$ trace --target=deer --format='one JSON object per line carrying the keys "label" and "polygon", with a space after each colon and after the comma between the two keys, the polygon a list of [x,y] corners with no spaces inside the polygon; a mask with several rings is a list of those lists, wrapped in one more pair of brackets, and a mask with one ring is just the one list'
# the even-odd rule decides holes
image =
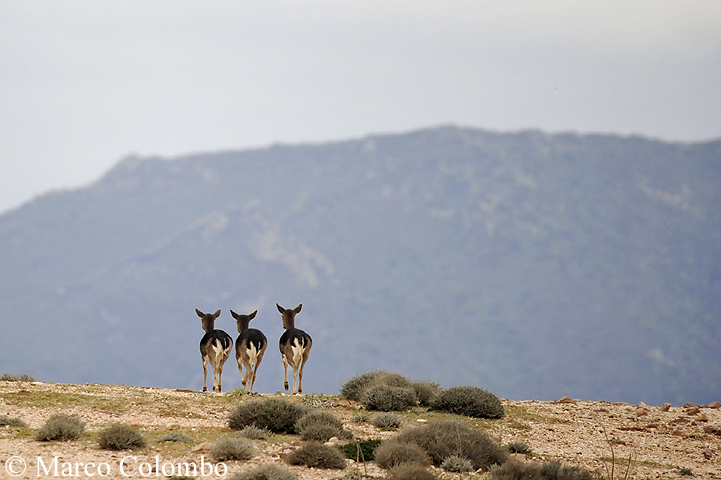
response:
{"label": "deer", "polygon": [[[257,315],[257,310],[248,315],[242,315],[230,310],[231,315],[235,318],[239,335],[235,343],[236,349],[236,359],[243,387],[249,386],[248,392],[252,394],[257,371],[262,359],[267,346],[267,338],[259,329],[249,328],[249,322]],[[243,365],[247,372],[243,375]]]}
{"label": "deer", "polygon": [[223,366],[230,354],[233,343],[232,339],[224,330],[214,329],[215,320],[220,316],[222,310],[218,310],[214,313],[204,313],[197,309],[196,310],[197,315],[201,318],[203,330],[206,332],[200,342],[200,349],[204,373],[203,392],[207,392],[207,365],[209,362],[213,370],[213,391],[220,393],[222,390],[222,383],[221,379]]}
{"label": "deer", "polygon": [[295,309],[285,309],[276,303],[278,309],[282,316],[283,326],[285,331],[280,338],[279,342],[279,346],[284,366],[284,387],[287,392],[289,386],[287,376],[287,369],[288,365],[292,366],[294,379],[292,395],[302,393],[302,384],[303,368],[309,357],[312,344],[311,336],[302,330],[295,328],[294,323],[294,318],[301,310],[303,304],[299,304]]}

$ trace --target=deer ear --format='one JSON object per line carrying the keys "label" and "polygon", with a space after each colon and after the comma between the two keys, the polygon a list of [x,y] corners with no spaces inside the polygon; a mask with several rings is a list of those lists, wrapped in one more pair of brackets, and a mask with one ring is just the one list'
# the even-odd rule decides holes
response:
{"label": "deer ear", "polygon": [[233,318],[237,319],[238,315],[238,313],[237,315],[234,311],[233,312],[231,308],[230,311],[230,312]]}
{"label": "deer ear", "polygon": [[300,312],[302,307],[302,304],[299,304],[294,310],[294,311],[296,314]]}
{"label": "deer ear", "polygon": [[252,320],[254,317],[255,319],[256,313],[257,315],[257,310],[253,312],[249,315],[249,320]]}
{"label": "deer ear", "polygon": [[281,314],[285,312],[284,311],[283,307],[281,307],[277,302],[276,305],[278,309]]}
{"label": "deer ear", "polygon": [[220,308],[219,310],[218,310],[214,313],[214,317],[216,318],[220,316],[221,312]]}
{"label": "deer ear", "polygon": [[204,315],[205,314],[196,308],[195,310],[198,316],[202,318]]}

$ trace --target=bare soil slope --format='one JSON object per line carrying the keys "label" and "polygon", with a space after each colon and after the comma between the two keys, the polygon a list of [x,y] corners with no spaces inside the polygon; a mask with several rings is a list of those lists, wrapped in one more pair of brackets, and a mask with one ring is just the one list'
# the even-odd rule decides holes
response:
{"label": "bare soil slope", "polygon": [[[0,478],[34,478],[53,477],[55,465],[59,477],[96,478],[108,471],[106,478],[148,477],[165,479],[167,473],[186,474],[178,468],[178,463],[195,464],[198,478],[216,478],[216,471],[209,477],[207,464],[220,468],[210,455],[209,445],[218,438],[236,434],[227,427],[227,414],[236,404],[253,398],[248,396],[114,385],[71,385],[36,382],[0,382],[0,415],[22,419],[29,428],[0,426]],[[518,460],[540,462],[558,460],[596,473],[599,477],[609,478],[612,453],[616,460],[615,477],[622,479],[631,456],[631,478],[684,478],[692,473],[696,478],[721,479],[721,411],[716,403],[706,406],[666,407],[572,400],[566,398],[553,402],[503,400],[507,415],[501,420],[479,420],[416,408],[402,414],[407,425],[417,425],[427,421],[451,418],[475,424],[502,443],[523,442],[530,447],[532,454]],[[381,431],[368,422],[358,421],[359,413],[365,413],[359,404],[336,396],[309,395],[283,398],[331,411],[340,417],[356,438],[388,438],[396,433]],[[258,455],[250,461],[225,461],[228,475],[267,463],[284,464],[285,453],[301,444],[299,437],[291,435],[272,435],[267,440],[257,441]],[[86,431],[79,439],[65,442],[37,442],[33,432],[55,413],[76,415],[86,422]],[[148,448],[117,452],[99,449],[97,433],[114,421],[137,427],[148,441]],[[288,467],[303,479],[359,478],[363,476],[383,477],[386,473],[372,463],[361,465],[349,461],[345,470],[328,470]],[[157,438],[170,432],[178,432],[193,437],[194,443],[170,442],[158,443]],[[451,478],[453,474],[435,470],[440,475]],[[484,476],[484,472],[477,472],[475,478]]]}

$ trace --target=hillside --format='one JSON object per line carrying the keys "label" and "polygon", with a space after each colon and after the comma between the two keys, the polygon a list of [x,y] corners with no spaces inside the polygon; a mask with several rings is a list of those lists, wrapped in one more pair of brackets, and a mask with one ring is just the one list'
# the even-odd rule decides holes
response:
{"label": "hillside", "polygon": [[[197,389],[203,384],[198,343],[203,333],[194,310],[223,311],[216,326],[236,336],[230,312],[260,311],[250,326],[264,330],[271,344],[258,373],[257,391],[269,393],[280,389],[283,371],[276,342],[283,331],[275,303],[288,307],[304,304],[296,325],[311,334],[315,345],[303,379],[307,392],[334,393],[340,382],[358,372],[387,368],[418,379],[439,378],[445,386],[463,384],[483,386],[506,398],[552,400],[562,396],[634,403],[707,404],[716,399],[721,368],[721,212],[721,140],[691,145],[608,135],[546,134],[534,131],[505,134],[446,126],[398,135],[382,135],[317,145],[276,145],[264,149],[196,154],[171,159],[129,157],[88,187],[50,193],[0,217],[0,302],[6,315],[0,345],[2,370],[67,383],[101,382]],[[223,379],[228,390],[240,385],[240,377],[230,361]]]}
{"label": "hillside", "polygon": [[[214,463],[208,452],[213,441],[235,434],[228,428],[227,413],[241,402],[251,401],[248,397],[225,394],[203,394],[196,391],[94,384],[86,385],[16,382],[0,382],[0,414],[22,419],[28,428],[0,427],[0,478],[4,478],[5,469],[14,456],[24,458],[28,469],[24,478],[36,478],[40,457],[46,467],[57,457],[60,471],[65,463],[108,464],[112,478],[124,478],[119,470],[121,460],[131,457],[125,464],[131,473],[143,463],[163,465],[183,462],[201,465],[201,458]],[[622,478],[632,454],[631,478],[683,478],[682,469],[698,478],[721,478],[721,409],[691,406],[666,408],[567,399],[560,401],[503,401],[506,416],[498,420],[479,420],[415,407],[403,414],[403,428],[443,419],[468,422],[491,436],[501,444],[521,441],[531,448],[531,456],[517,455],[515,460],[542,463],[556,460],[585,469],[602,478],[609,478],[612,448],[617,462],[614,478]],[[337,415],[356,439],[388,439],[397,432],[380,430],[367,421],[359,421],[359,414],[373,415],[354,402],[335,396],[294,396],[266,395],[304,404]],[[302,444],[297,435],[274,434],[265,440],[255,440],[257,455],[249,461],[227,461],[228,475],[267,463],[283,465],[285,454]],[[34,430],[40,428],[50,416],[59,412],[79,416],[86,424],[86,431],[78,440],[41,442],[34,441]],[[140,430],[149,445],[145,448],[117,452],[100,449],[97,442],[98,433],[114,422],[126,423]],[[310,469],[302,466],[287,467],[303,479],[361,478],[365,475],[381,479],[386,473],[373,463],[362,466],[349,462],[345,470]],[[157,442],[157,438],[171,432],[190,436],[194,442]]]}

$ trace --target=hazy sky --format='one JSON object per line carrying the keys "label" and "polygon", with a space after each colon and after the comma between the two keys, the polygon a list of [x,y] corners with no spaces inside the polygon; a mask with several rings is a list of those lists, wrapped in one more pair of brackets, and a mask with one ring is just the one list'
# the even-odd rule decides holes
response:
{"label": "hazy sky", "polygon": [[320,142],[448,124],[508,131],[537,127],[549,132],[568,131],[637,134],[668,140],[698,141],[721,137],[721,0],[664,0],[394,1],[286,0],[241,1],[131,0],[63,1],[1,0],[0,13],[0,213],[53,189],[74,187],[94,181],[127,154],[172,156],[185,153],[265,146],[274,143]]}

